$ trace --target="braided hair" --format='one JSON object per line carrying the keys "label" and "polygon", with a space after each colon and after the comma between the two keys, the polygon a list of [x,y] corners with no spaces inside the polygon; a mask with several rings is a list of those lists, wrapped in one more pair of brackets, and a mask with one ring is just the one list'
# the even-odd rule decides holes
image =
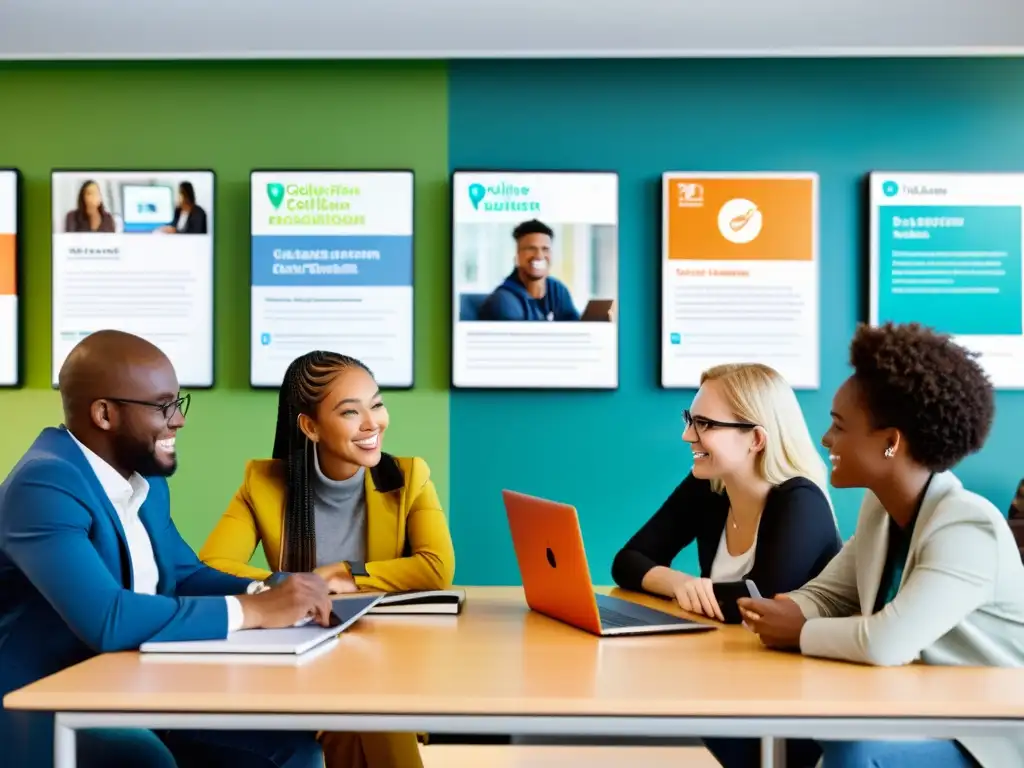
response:
{"label": "braided hair", "polygon": [[311,484],[311,478],[314,472],[314,446],[299,426],[299,414],[315,417],[317,407],[326,395],[329,387],[339,374],[348,369],[359,368],[373,376],[368,367],[355,358],[331,352],[313,351],[294,360],[287,369],[279,393],[278,413],[272,457],[283,462],[285,468],[286,486],[285,519],[282,571],[291,572],[310,572],[316,567],[315,522]]}

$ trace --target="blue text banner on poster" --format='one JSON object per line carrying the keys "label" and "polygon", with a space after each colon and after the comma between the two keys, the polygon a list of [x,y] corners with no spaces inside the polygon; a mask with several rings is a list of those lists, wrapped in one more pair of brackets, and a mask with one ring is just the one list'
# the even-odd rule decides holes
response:
{"label": "blue text banner on poster", "polygon": [[343,236],[262,235],[252,237],[252,271],[251,280],[253,286],[411,286],[413,282],[413,240],[411,236],[389,235]]}
{"label": "blue text banner on poster", "polygon": [[1020,206],[879,206],[878,314],[880,318],[897,322],[919,322],[953,334],[972,335],[1020,335],[1024,330],[1021,258],[1022,210]]}

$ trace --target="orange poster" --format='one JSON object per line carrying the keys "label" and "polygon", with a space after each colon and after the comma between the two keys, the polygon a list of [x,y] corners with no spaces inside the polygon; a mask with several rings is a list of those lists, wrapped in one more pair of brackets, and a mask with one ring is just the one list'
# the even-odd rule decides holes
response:
{"label": "orange poster", "polygon": [[751,174],[720,175],[666,175],[664,179],[665,255],[670,260],[813,261],[815,252],[816,228],[816,176],[809,174]]}
{"label": "orange poster", "polygon": [[14,295],[16,290],[15,234],[0,234],[0,295]]}

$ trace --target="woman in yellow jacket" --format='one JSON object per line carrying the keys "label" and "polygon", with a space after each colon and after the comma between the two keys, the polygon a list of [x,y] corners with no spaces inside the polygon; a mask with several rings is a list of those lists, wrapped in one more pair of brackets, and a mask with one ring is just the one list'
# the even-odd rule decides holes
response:
{"label": "woman in yellow jacket", "polygon": [[[274,573],[248,564],[259,543],[275,572],[316,572],[325,578],[334,593],[361,590],[393,591],[450,588],[454,574],[454,552],[448,525],[425,462],[419,458],[397,458],[381,451],[389,416],[371,371],[358,360],[334,353],[317,351],[301,356],[289,366],[281,388],[272,460],[249,461],[241,487],[199,554],[208,566],[254,580],[268,580]],[[327,768],[403,768],[421,765],[417,734],[325,733],[321,735]]]}

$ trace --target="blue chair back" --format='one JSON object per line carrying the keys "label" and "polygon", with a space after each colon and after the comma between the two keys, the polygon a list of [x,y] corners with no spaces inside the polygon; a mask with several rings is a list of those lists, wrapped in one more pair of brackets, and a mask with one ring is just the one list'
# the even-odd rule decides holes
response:
{"label": "blue chair back", "polygon": [[489,294],[470,293],[464,293],[460,295],[460,321],[477,321],[479,318],[479,311],[484,302],[488,298]]}

